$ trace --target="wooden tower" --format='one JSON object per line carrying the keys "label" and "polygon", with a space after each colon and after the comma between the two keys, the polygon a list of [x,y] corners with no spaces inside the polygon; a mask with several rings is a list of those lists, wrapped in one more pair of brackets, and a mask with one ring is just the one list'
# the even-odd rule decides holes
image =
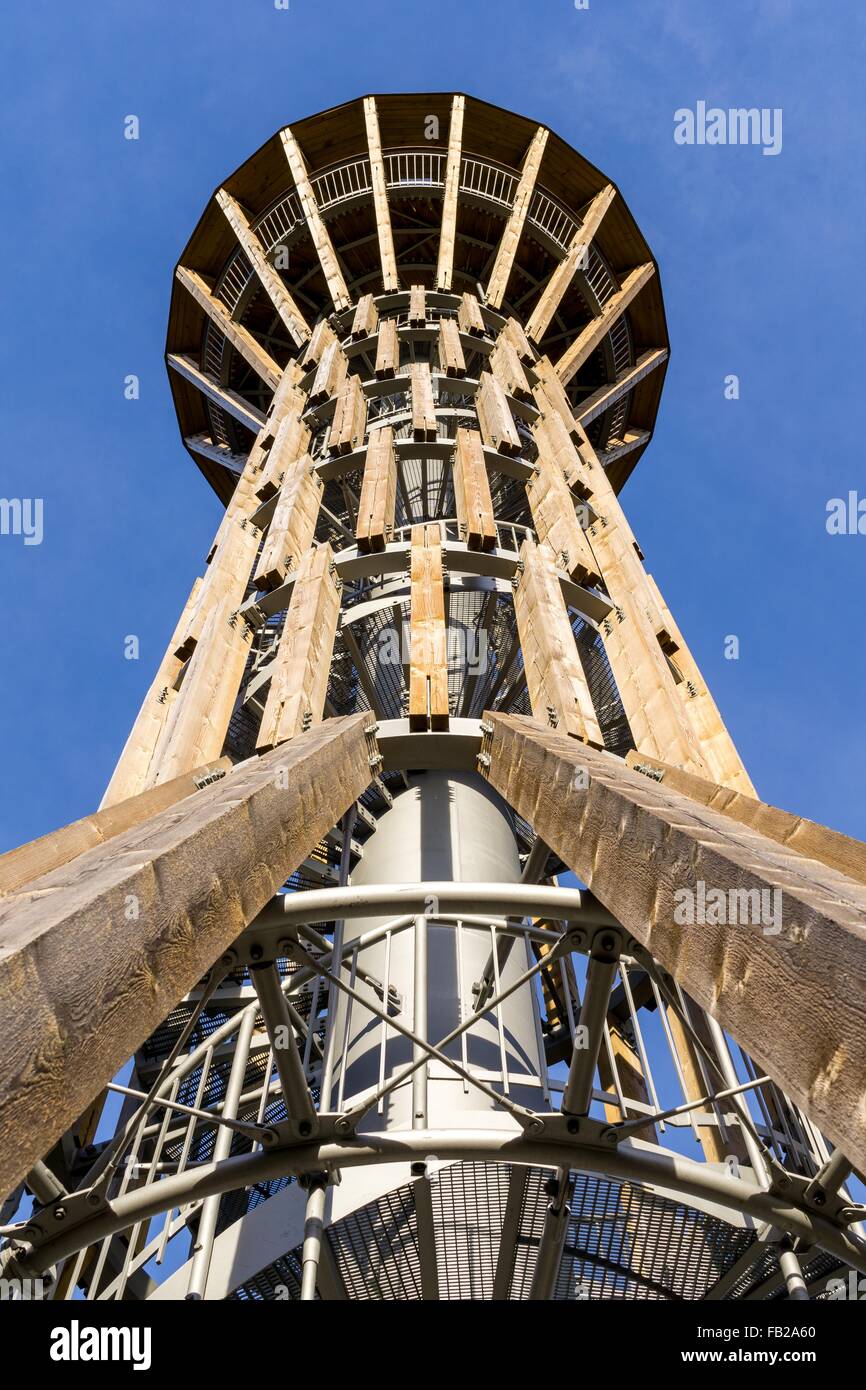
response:
{"label": "wooden tower", "polygon": [[179,261],[171,305],[166,358],[184,445],[226,507],[97,812],[0,858],[0,1190],[8,1236],[1,1268],[52,1277],[55,1298],[523,1299],[812,1297],[850,1267],[866,1272],[857,1176],[866,1165],[866,846],[762,803],[625,516],[619,494],[652,436],[669,349],[656,264],[619,192],[547,128],[465,96],[420,95],[362,98],[282,129],[215,192]]}

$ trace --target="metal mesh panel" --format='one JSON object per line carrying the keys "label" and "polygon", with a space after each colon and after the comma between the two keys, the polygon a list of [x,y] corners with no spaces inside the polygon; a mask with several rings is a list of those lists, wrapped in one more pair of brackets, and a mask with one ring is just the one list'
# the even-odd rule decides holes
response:
{"label": "metal mesh panel", "polygon": [[440,1300],[469,1300],[490,1299],[492,1293],[507,1198],[509,1171],[506,1165],[476,1163],[452,1165],[439,1171],[431,1187],[431,1199],[436,1232],[436,1249]]}
{"label": "metal mesh panel", "polygon": [[329,1228],[328,1238],[349,1297],[360,1301],[421,1299],[421,1281],[414,1196],[411,1185],[406,1185],[342,1219]]}

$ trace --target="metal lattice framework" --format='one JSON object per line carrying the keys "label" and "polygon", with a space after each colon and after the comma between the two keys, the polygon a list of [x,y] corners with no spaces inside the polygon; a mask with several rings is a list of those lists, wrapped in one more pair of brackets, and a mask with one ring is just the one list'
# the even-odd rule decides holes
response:
{"label": "metal lattice framework", "polygon": [[[214,194],[177,268],[166,354],[183,440],[227,510],[97,813],[0,859],[0,1170],[7,1273],[52,1273],[54,1298],[415,1299],[695,1299],[815,1297],[847,1266],[866,1271],[862,1215],[851,1185],[863,1168],[865,847],[760,802],[693,658],[649,573],[617,496],[651,437],[668,348],[653,257],[615,187],[547,129],[467,97],[371,96],[283,129]],[[780,915],[674,926],[675,893],[710,887],[751,905],[779,893]],[[121,1106],[112,1129],[101,1113],[106,1093]],[[132,1076],[121,1086],[116,1069],[134,1052]]]}

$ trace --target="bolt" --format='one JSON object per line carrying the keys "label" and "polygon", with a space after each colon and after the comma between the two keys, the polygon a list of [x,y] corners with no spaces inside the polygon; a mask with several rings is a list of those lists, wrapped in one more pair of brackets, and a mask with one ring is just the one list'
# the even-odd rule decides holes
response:
{"label": "bolt", "polygon": [[53,1211],[53,1216],[55,1220],[60,1221],[66,1218],[66,1209],[62,1206],[56,1206]]}
{"label": "bolt", "polygon": [[612,952],[615,948],[616,943],[615,938],[609,934],[603,937],[601,941],[601,947],[606,952]]}
{"label": "bolt", "polygon": [[264,954],[262,946],[258,944],[255,944],[250,947],[250,959],[254,961],[260,961]]}
{"label": "bolt", "polygon": [[87,1196],[87,1200],[88,1204],[95,1207],[101,1205],[102,1199],[100,1195],[97,1191],[90,1191]]}
{"label": "bolt", "polygon": [[572,1118],[567,1121],[567,1131],[571,1134],[578,1134],[580,1127],[579,1120]]}
{"label": "bolt", "polygon": [[298,1128],[299,1136],[306,1137],[310,1135],[312,1131],[312,1123],[308,1120],[304,1120],[299,1123]]}
{"label": "bolt", "polygon": [[817,1188],[813,1194],[812,1198],[813,1204],[820,1207],[826,1204],[826,1195],[823,1189]]}

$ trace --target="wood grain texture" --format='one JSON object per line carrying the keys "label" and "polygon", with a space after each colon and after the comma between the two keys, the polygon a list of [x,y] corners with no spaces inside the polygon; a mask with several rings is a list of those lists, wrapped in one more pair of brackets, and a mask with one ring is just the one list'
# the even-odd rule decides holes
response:
{"label": "wood grain texture", "polygon": [[495,261],[486,290],[486,301],[492,308],[499,309],[505,297],[517,250],[529,210],[549,133],[544,127],[539,127],[535,133],[524,160],[512,207],[499,244]]}
{"label": "wood grain texture", "polygon": [[481,438],[479,432],[463,427],[458,427],[453,465],[453,483],[456,511],[461,534],[471,550],[491,550],[495,548],[497,539],[493,505]]}
{"label": "wood grain texture", "polygon": [[84,1110],[87,1105],[261,909],[370,782],[367,713],[331,720],[294,741],[34,882],[0,902],[0,1191],[8,1192]]}
{"label": "wood grain texture", "polygon": [[237,201],[224,189],[219,189],[216,198],[240,245],[296,346],[302,348],[310,340],[310,329],[305,317],[277,271],[269,260],[258,237]]}
{"label": "wood grain texture", "polygon": [[340,607],[340,590],[333,566],[333,553],[329,544],[323,544],[305,552],[298,567],[291,599],[275,656],[269,666],[271,678],[257,742],[257,749],[268,749],[297,736],[322,719]]}
{"label": "wood grain texture", "polygon": [[256,566],[254,581],[256,589],[270,591],[285,582],[287,574],[298,567],[304,555],[313,543],[323,489],[322,481],[315,472],[309,454],[305,454],[286,466],[277,501]]}
{"label": "wood grain texture", "polygon": [[414,439],[419,442],[436,440],[437,434],[437,424],[431,372],[429,362],[414,362],[411,366],[410,380],[411,384],[412,421]]}
{"label": "wood grain texture", "polygon": [[438,524],[422,525],[412,527],[410,558],[410,578],[411,588],[409,718],[410,729],[422,731],[426,729],[443,730],[448,728],[449,714],[447,667],[447,636],[445,618],[444,585],[440,529]]}
{"label": "wood grain texture", "polygon": [[386,179],[376,102],[375,97],[366,97],[363,102],[370,168],[371,181],[379,247],[384,292],[398,291],[400,283],[397,268],[387,191]]}
{"label": "wood grain texture", "polygon": [[465,106],[465,98],[461,95],[455,95],[452,100],[447,157],[444,184],[440,241],[437,264],[436,283],[439,289],[450,292],[452,285],[457,215],[462,155],[462,140]]}
{"label": "wood grain texture", "polygon": [[439,321],[438,338],[438,351],[440,368],[447,376],[456,377],[462,377],[466,375],[466,362],[456,320],[443,318]]}
{"label": "wood grain texture", "polygon": [[385,319],[380,321],[375,365],[375,374],[378,379],[386,379],[394,377],[400,358],[400,352],[397,323],[395,319]]}
{"label": "wood grain texture", "polygon": [[350,306],[352,301],[329,234],[320,213],[313,189],[309,179],[303,155],[291,129],[287,127],[281,131],[281,139],[300,202],[334,308],[338,313]]}
{"label": "wood grain texture", "polygon": [[[485,772],[493,786],[702,1007],[715,1017],[857,1167],[866,1163],[866,892],[863,885],[625,767],[622,761],[518,716],[485,715],[493,727]],[[702,890],[738,895],[733,920],[717,923],[713,911],[695,925],[677,924],[685,890],[699,903]],[[750,923],[741,895],[780,892],[780,928]]]}
{"label": "wood grain texture", "polygon": [[607,185],[594,198],[581,225],[575,233],[564,258],[559,263],[550,277],[526,325],[526,333],[535,343],[540,343],[574,277],[583,264],[590,246],[601,225],[603,219],[615,196],[613,185]]}
{"label": "wood grain texture", "polygon": [[514,455],[520,451],[521,443],[504,390],[490,371],[482,371],[475,400],[478,419],[485,446],[507,455]]}
{"label": "wood grain texture", "polygon": [[639,292],[655,273],[655,266],[651,263],[646,263],[631,270],[624,279],[620,288],[605,301],[599,314],[585,326],[557,361],[556,370],[563,385],[567,384],[586,361]]}
{"label": "wood grain texture", "polygon": [[205,280],[192,269],[181,266],[176,271],[177,278],[201,307],[218,330],[232,346],[236,348],[265,384],[274,390],[281,379],[282,369],[255,337],[241,324],[234,322],[226,306],[214,296]]}
{"label": "wood grain texture", "polygon": [[395,522],[397,483],[397,467],[394,443],[394,430],[391,425],[370,431],[358,510],[356,537],[359,550],[365,552],[384,550],[393,533]]}

